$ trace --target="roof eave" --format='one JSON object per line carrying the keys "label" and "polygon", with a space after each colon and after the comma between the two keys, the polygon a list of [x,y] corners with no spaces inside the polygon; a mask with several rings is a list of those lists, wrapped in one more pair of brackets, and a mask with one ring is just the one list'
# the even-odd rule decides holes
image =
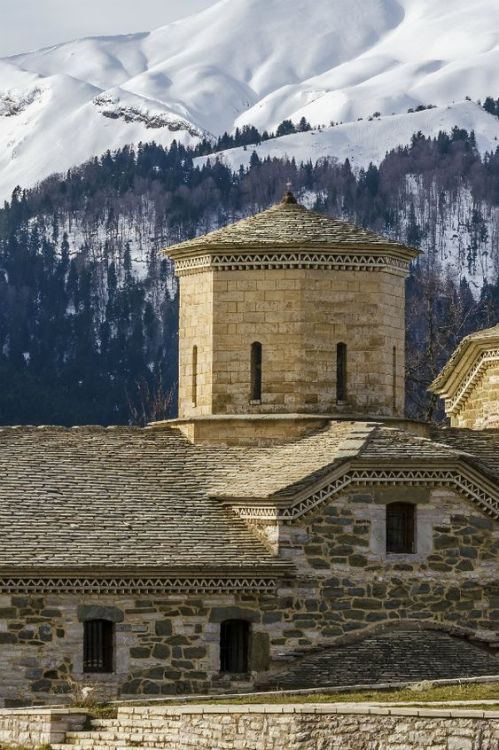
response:
{"label": "roof eave", "polygon": [[189,242],[162,248],[162,252],[174,261],[185,260],[202,256],[215,256],[221,253],[255,255],[272,251],[287,253],[292,253],[298,250],[308,252],[335,253],[339,252],[363,255],[389,255],[410,262],[421,255],[421,251],[407,246],[388,243],[384,244],[366,243],[330,243],[324,244],[317,242],[275,243],[269,242],[233,243],[203,243],[200,237],[200,242],[195,244]]}
{"label": "roof eave", "polygon": [[494,347],[499,346],[499,335],[495,337],[488,336],[481,339],[477,337],[467,337],[463,339],[442,370],[428,387],[428,390],[444,399],[452,398],[459,387],[463,379],[478,358],[484,352]]}
{"label": "roof eave", "polygon": [[38,579],[57,578],[74,578],[89,577],[102,580],[118,577],[126,579],[175,577],[179,579],[197,577],[207,578],[216,577],[229,579],[259,576],[267,576],[278,577],[288,574],[295,568],[290,561],[277,558],[269,562],[256,564],[252,566],[247,564],[239,566],[237,564],[220,567],[204,566],[184,566],[180,567],[160,566],[154,567],[110,566],[95,568],[91,566],[32,567],[24,565],[20,566],[11,565],[0,568],[0,578],[14,577],[29,577]]}

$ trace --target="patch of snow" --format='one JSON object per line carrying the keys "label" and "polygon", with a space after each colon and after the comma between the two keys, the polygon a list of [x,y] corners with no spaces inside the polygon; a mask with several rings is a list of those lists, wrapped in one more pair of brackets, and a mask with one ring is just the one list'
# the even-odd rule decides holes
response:
{"label": "patch of snow", "polygon": [[203,165],[209,157],[212,161],[217,158],[236,172],[240,166],[248,167],[253,151],[262,160],[268,157],[295,159],[297,163],[311,161],[315,163],[322,159],[350,160],[353,168],[367,167],[370,163],[379,164],[390,150],[410,143],[413,134],[419,132],[428,137],[436,137],[440,131],[450,133],[455,126],[475,133],[478,148],[482,154],[495,151],[499,146],[499,118],[489,114],[478,105],[468,100],[448,106],[437,107],[419,112],[381,117],[373,119],[346,123],[322,129],[293,134],[265,141],[258,145],[231,149],[195,159],[195,164]]}
{"label": "patch of snow", "polygon": [[[167,147],[174,138],[192,144],[204,132],[215,134],[246,124],[273,130],[282,119],[306,117],[315,126],[341,121],[353,127],[343,133],[359,163],[380,149],[357,141],[358,154],[352,139],[366,135],[366,130],[355,131],[355,120],[378,111],[385,115],[404,113],[410,107],[432,103],[441,108],[468,95],[480,99],[499,93],[499,3],[495,0],[454,0],[450,3],[419,0],[220,0],[206,10],[150,32],[123,36],[83,39],[0,60],[0,98],[11,116],[0,116],[0,199],[7,198],[15,185],[30,186],[54,171],[63,171],[101,152],[152,139]],[[314,155],[314,135],[304,141]],[[39,88],[41,96],[30,103],[30,93]],[[387,134],[383,117],[380,129],[383,136]],[[377,139],[376,128],[371,129],[372,141]],[[393,138],[401,137],[395,128]]]}

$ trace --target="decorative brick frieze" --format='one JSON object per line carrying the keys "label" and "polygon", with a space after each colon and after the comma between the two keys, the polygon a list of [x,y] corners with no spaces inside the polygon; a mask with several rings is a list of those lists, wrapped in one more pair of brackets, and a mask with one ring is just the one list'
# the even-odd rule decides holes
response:
{"label": "decorative brick frieze", "polygon": [[0,593],[49,594],[53,593],[70,594],[74,593],[85,594],[152,594],[177,593],[208,593],[274,591],[276,584],[276,577],[207,578],[197,577],[139,577],[135,578],[95,577],[73,577],[63,576],[35,577],[12,576],[8,577],[0,577]]}
{"label": "decorative brick frieze", "polygon": [[205,255],[178,260],[175,264],[176,273],[180,277],[210,269],[221,271],[238,271],[257,270],[322,269],[330,271],[387,271],[405,277],[408,271],[408,262],[389,255],[372,255],[357,253],[332,252],[322,253],[307,251],[291,251],[287,252],[236,253]]}
{"label": "decorative brick frieze", "polygon": [[449,487],[456,489],[492,517],[499,518],[499,494],[481,486],[479,479],[468,477],[463,469],[408,468],[404,469],[372,468],[359,469],[349,468],[343,474],[288,507],[279,507],[275,505],[245,505],[235,504],[231,507],[244,519],[279,521],[292,521],[313,510],[333,497],[350,485],[365,486],[371,485]]}

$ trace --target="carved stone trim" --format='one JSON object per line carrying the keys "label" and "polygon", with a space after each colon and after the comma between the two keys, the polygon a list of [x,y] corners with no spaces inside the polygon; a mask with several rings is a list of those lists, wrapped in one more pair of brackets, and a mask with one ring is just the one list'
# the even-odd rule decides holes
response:
{"label": "carved stone trim", "polygon": [[499,519],[499,499],[488,492],[476,482],[461,471],[456,469],[447,470],[443,469],[350,469],[343,475],[287,508],[278,508],[274,506],[233,506],[233,510],[245,520],[292,521],[302,516],[340,492],[351,484],[363,486],[374,485],[396,485],[449,487],[457,490],[477,505],[491,517]]}
{"label": "carved stone trim", "polygon": [[208,255],[182,259],[175,262],[176,274],[181,275],[197,273],[207,269],[222,271],[238,270],[273,269],[314,269],[337,270],[389,271],[405,277],[409,265],[408,261],[386,255],[364,255],[353,253],[335,253],[303,252],[285,252],[243,253]]}
{"label": "carved stone trim", "polygon": [[195,593],[270,592],[275,589],[276,580],[270,577],[214,578],[194,577],[190,578],[160,577],[128,578],[58,577],[34,577],[14,576],[0,577],[0,592],[5,593],[36,594],[72,594],[77,593],[100,594],[142,594]]}
{"label": "carved stone trim", "polygon": [[446,400],[446,411],[449,415],[457,412],[462,404],[468,397],[476,382],[487,368],[488,364],[499,361],[499,349],[493,349],[483,352],[453,397]]}

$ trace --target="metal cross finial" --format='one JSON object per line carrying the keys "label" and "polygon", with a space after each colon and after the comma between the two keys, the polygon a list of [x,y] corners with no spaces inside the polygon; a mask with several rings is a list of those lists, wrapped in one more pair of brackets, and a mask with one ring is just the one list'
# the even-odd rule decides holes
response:
{"label": "metal cross finial", "polygon": [[283,198],[283,203],[291,204],[295,204],[297,203],[296,199],[293,194],[292,189],[292,183],[289,179],[286,184],[287,190]]}

